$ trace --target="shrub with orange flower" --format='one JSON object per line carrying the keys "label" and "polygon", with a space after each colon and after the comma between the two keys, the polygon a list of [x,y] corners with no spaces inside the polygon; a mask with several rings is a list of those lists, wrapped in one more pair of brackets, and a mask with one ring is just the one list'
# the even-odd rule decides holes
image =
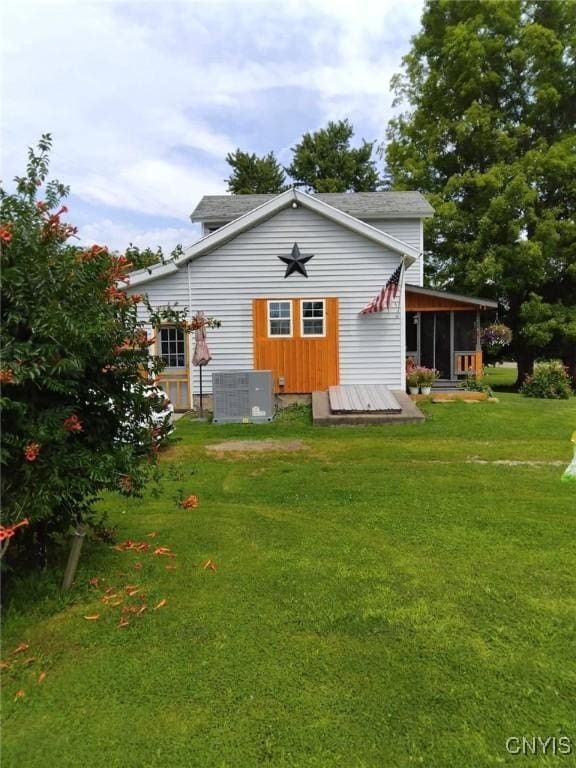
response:
{"label": "shrub with orange flower", "polygon": [[5,384],[10,384],[14,383],[14,375],[13,371],[9,368],[0,369],[0,383]]}
{"label": "shrub with orange flower", "polygon": [[131,301],[126,292],[117,288],[116,285],[111,285],[105,290],[105,294],[106,298],[110,301],[121,305],[125,305],[131,303]]}
{"label": "shrub with orange flower", "polygon": [[30,442],[25,446],[23,451],[26,461],[30,462],[34,462],[37,458],[40,452],[41,447],[39,443],[34,442]]}
{"label": "shrub with orange flower", "polygon": [[77,415],[71,415],[64,421],[63,426],[64,430],[71,432],[82,432],[83,428],[82,424]]}
{"label": "shrub with orange flower", "polygon": [[27,518],[11,526],[4,526],[0,525],[0,542],[13,537],[17,529],[24,527],[29,525],[29,521]]}
{"label": "shrub with orange flower", "polygon": [[[40,566],[50,543],[79,521],[86,526],[95,521],[94,501],[104,490],[137,496],[148,481],[159,475],[154,465],[156,449],[170,430],[170,424],[157,425],[163,404],[148,395],[147,380],[157,378],[164,364],[155,354],[146,329],[166,324],[180,326],[187,320],[187,312],[170,307],[153,309],[143,294],[128,295],[124,289],[131,269],[163,260],[160,253],[129,248],[124,255],[113,254],[103,245],[80,246],[70,239],[76,228],[63,220],[68,211],[62,203],[68,190],[56,181],[47,182],[50,138],[44,135],[37,150],[31,149],[25,173],[15,181],[14,191],[0,189],[2,208],[0,243],[0,263],[7,300],[0,305],[0,341],[3,352],[0,376],[3,409],[1,494],[3,498],[3,525],[9,527],[21,519],[24,509],[31,524],[17,536],[4,539],[0,554],[9,558],[11,571]],[[139,313],[140,303],[145,304],[146,323]]]}

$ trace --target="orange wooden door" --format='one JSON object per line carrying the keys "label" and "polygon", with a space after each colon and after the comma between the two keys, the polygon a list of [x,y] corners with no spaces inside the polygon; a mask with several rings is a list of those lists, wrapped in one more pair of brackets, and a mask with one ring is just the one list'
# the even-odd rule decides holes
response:
{"label": "orange wooden door", "polygon": [[[313,299],[253,299],[253,334],[254,368],[258,370],[269,370],[273,371],[275,392],[294,393],[308,393],[320,390],[339,383],[339,369],[338,298]],[[290,302],[290,335],[270,335],[270,304]],[[323,303],[324,323],[322,335],[307,335],[303,322],[303,301],[307,306],[314,301]],[[280,378],[284,378],[284,386],[280,386]]]}

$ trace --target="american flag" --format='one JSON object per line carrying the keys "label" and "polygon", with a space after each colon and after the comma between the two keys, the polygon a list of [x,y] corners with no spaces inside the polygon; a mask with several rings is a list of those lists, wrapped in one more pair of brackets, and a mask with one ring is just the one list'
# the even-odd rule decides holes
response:
{"label": "american flag", "polygon": [[380,290],[379,294],[360,311],[360,314],[368,314],[378,312],[382,312],[385,308],[389,310],[391,301],[397,296],[403,265],[402,263],[394,272],[389,279],[384,287]]}

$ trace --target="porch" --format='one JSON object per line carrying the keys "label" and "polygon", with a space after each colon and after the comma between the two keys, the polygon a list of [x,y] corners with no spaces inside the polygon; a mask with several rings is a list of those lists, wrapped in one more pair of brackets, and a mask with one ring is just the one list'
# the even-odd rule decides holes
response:
{"label": "porch", "polygon": [[443,389],[452,389],[458,381],[471,374],[481,377],[483,368],[481,341],[481,310],[497,309],[497,302],[410,285],[406,285],[406,359],[411,358],[415,364],[438,369]]}

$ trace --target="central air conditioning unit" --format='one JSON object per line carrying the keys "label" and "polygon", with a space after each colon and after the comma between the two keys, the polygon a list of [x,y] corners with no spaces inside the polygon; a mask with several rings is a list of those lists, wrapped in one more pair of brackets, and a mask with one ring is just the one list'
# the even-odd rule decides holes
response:
{"label": "central air conditioning unit", "polygon": [[272,421],[274,414],[273,376],[271,371],[228,371],[212,373],[213,407],[213,423],[259,423]]}

